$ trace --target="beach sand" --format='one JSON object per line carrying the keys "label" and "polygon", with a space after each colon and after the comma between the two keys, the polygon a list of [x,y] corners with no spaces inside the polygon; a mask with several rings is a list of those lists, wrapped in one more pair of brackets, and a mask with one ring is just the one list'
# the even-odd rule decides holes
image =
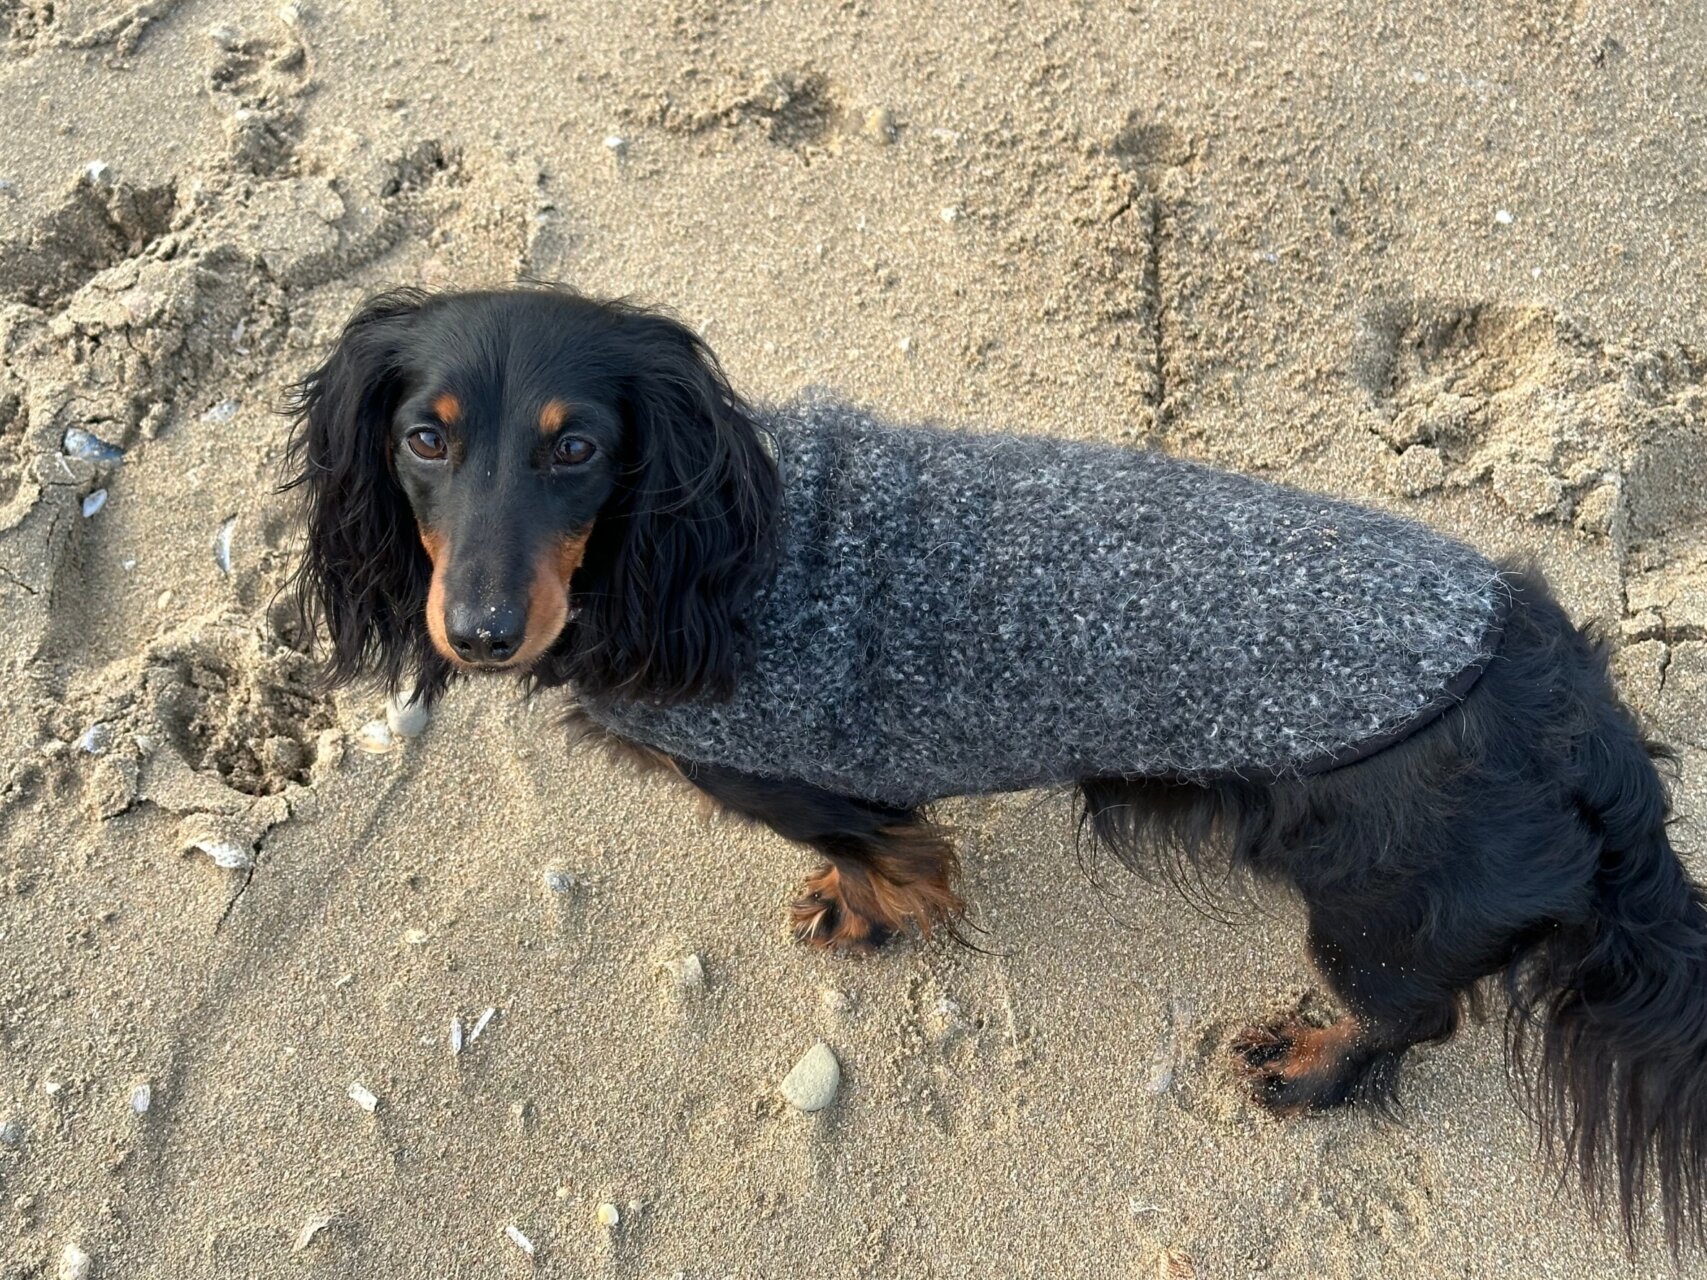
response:
{"label": "beach sand", "polygon": [[[321,693],[278,593],[299,537],[280,479],[284,398],[365,293],[390,285],[473,286],[537,276],[668,305],[707,336],[741,391],[761,401],[828,384],[897,416],[1153,446],[1386,506],[1544,568],[1574,612],[1610,638],[1625,693],[1679,751],[1677,843],[1707,874],[1707,22],[1698,8],[1555,0],[1395,4],[662,3],[519,6],[350,0],[287,4],[0,2],[0,1277],[198,1277],[1565,1277],[1664,1274],[1658,1251],[1629,1264],[1618,1239],[1543,1171],[1502,1069],[1499,1016],[1413,1058],[1402,1113],[1276,1122],[1240,1095],[1225,1045],[1249,1020],[1323,994],[1305,959],[1295,905],[1271,892],[1210,911],[1077,849],[1066,795],[954,801],[979,949],[906,940],[868,961],[809,954],[786,939],[784,907],[812,859],[762,831],[700,817],[692,794],[566,745],[549,696],[531,705],[505,683],[459,686],[421,737],[367,752],[381,691]],[[843,1073],[833,1105],[807,1116],[782,1101],[778,1082],[821,1039]]]}

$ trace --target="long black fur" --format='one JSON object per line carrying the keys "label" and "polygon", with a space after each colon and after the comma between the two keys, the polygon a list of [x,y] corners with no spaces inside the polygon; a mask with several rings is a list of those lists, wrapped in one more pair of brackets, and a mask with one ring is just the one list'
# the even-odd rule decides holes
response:
{"label": "long black fur", "polygon": [[615,320],[599,350],[619,385],[618,406],[628,427],[626,473],[615,500],[602,511],[574,588],[575,612],[563,639],[534,674],[544,684],[572,683],[589,696],[618,694],[661,702],[728,694],[751,643],[742,625],[743,608],[773,572],[779,479],[748,408],[730,386],[717,359],[699,336],[672,319],[620,301],[601,306]]}
{"label": "long black fur", "polygon": [[1513,605],[1501,653],[1457,710],[1363,763],[1303,779],[1260,783],[1229,779],[1208,786],[1096,777],[1081,783],[1084,821],[1117,856],[1136,864],[1164,855],[1172,866],[1203,864],[1230,853],[1236,867],[1292,885],[1307,905],[1312,957],[1364,1031],[1359,1049],[1315,1096],[1280,1100],[1316,1107],[1391,1097],[1401,1054],[1412,1044],[1449,1038],[1482,980],[1501,977],[1509,994],[1508,1041],[1513,1074],[1540,1125],[1545,1150],[1557,1168],[1576,1167],[1592,1205],[1614,1202],[1628,1239],[1638,1234],[1654,1191],[1672,1249],[1702,1237],[1707,1175],[1707,909],[1667,839],[1667,797],[1650,745],[1615,696],[1602,651],[1574,627],[1535,577],[1512,573]]}
{"label": "long black fur", "polygon": [[419,290],[400,289],[373,298],[348,321],[327,360],[293,388],[289,404],[296,424],[287,448],[288,488],[303,490],[307,539],[294,584],[304,635],[312,635],[314,619],[322,619],[331,645],[325,664],[327,679],[335,685],[376,673],[394,690],[412,675],[425,693],[435,695],[449,675],[449,665],[433,650],[421,620],[431,572],[406,497],[392,475],[388,436],[391,417],[404,391],[403,345],[408,323],[429,297]]}

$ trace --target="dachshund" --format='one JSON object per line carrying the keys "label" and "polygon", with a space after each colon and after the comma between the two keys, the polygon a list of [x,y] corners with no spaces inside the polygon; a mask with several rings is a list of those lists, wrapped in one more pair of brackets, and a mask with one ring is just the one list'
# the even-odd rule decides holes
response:
{"label": "dachshund", "polygon": [[[817,851],[825,860],[791,910],[802,941],[857,952],[907,929],[953,928],[961,912],[953,843],[924,807],[941,796],[1056,784],[1078,788],[1082,829],[1129,865],[1229,865],[1297,892],[1307,910],[1309,953],[1345,1012],[1327,1027],[1300,1014],[1243,1032],[1231,1046],[1257,1100],[1281,1115],[1392,1099],[1401,1058],[1413,1044],[1449,1039],[1488,985],[1506,993],[1508,1052],[1551,1162],[1578,1171],[1591,1208],[1614,1210],[1634,1248],[1655,1192],[1672,1252],[1703,1238],[1707,1188],[1707,907],[1667,839],[1668,793],[1654,762],[1664,756],[1616,697],[1602,649],[1570,621],[1536,574],[1445,555],[1436,585],[1473,582],[1461,599],[1430,696],[1344,750],[1295,751],[1273,770],[1229,764],[1227,736],[1346,745],[1263,693],[1262,680],[1310,680],[1309,706],[1363,706],[1323,674],[1360,659],[1309,639],[1361,573],[1347,543],[1373,540],[1385,592],[1433,590],[1405,555],[1380,556],[1382,538],[1422,545],[1415,525],[1293,495],[1142,453],[905,432],[849,411],[813,436],[811,412],[764,412],[737,395],[706,342],[663,312],[543,286],[475,293],[388,292],[359,309],[321,365],[294,387],[288,485],[303,492],[307,545],[294,585],[306,621],[329,635],[326,676],[335,685],[368,675],[428,703],[465,673],[502,673],[567,692],[606,737],[673,767],[720,806]],[[1288,595],[1266,642],[1299,656],[1250,682],[1223,661],[1243,607],[1184,609],[1169,591],[1229,590],[1239,566],[1170,575],[1169,556],[1215,555],[1279,531],[1270,567]],[[1070,506],[1113,528],[1149,486],[1180,485],[1170,510],[1222,523],[1254,508],[1241,533],[1134,557],[1078,537],[1056,517]],[[1048,544],[1020,574],[978,559],[1036,511]],[[1397,662],[1378,656],[1355,670],[1358,689],[1423,679],[1432,639]],[[1066,653],[1081,657],[1066,714],[1040,701],[1038,676]],[[1171,672],[1103,658],[1166,642]],[[1078,564],[1093,570],[1039,596],[1029,583]],[[1176,699],[1228,685],[1205,713],[1176,713]],[[930,595],[941,561],[958,557],[967,576]],[[884,522],[917,534],[916,554],[894,553]],[[1490,600],[1487,632],[1461,624]],[[795,472],[824,487],[802,498]]]}

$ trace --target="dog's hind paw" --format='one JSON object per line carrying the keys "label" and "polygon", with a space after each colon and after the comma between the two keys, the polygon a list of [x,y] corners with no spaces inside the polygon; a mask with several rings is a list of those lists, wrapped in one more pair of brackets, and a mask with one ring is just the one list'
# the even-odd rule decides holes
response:
{"label": "dog's hind paw", "polygon": [[1294,1115],[1331,1108],[1348,1101],[1363,1070],[1360,1027],[1354,1018],[1344,1017],[1326,1027],[1312,1025],[1295,1016],[1279,1022],[1245,1029],[1231,1044],[1236,1068],[1251,1086],[1252,1098],[1279,1115]]}

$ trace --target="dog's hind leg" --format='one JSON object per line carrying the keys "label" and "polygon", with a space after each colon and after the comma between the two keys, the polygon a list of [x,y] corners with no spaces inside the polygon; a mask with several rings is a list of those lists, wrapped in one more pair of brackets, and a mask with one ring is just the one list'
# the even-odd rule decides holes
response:
{"label": "dog's hind leg", "polygon": [[1466,953],[1447,938],[1425,950],[1414,947],[1415,933],[1402,934],[1386,913],[1345,911],[1331,902],[1311,902],[1310,951],[1317,967],[1347,1012],[1325,1026],[1306,1018],[1301,1011],[1279,1021],[1247,1029],[1233,1043],[1237,1063],[1252,1083],[1254,1097],[1272,1110],[1287,1114],[1325,1109],[1355,1100],[1383,1105],[1392,1099],[1401,1055],[1414,1044],[1448,1039],[1459,1026],[1463,995],[1480,975],[1461,966]]}
{"label": "dog's hind leg", "polygon": [[[1233,1046],[1259,1100],[1281,1113],[1319,1110],[1357,1099],[1381,1105],[1392,1099],[1402,1055],[1413,1045],[1452,1037],[1480,980],[1506,970],[1577,909],[1584,898],[1581,839],[1571,839],[1571,818],[1544,787],[1524,787],[1532,807],[1523,812],[1515,798],[1479,813],[1469,795],[1436,794],[1437,809],[1426,822],[1407,821],[1389,809],[1372,825],[1343,794],[1315,813],[1319,820],[1296,827],[1283,822],[1291,840],[1265,850],[1265,869],[1291,882],[1308,907],[1310,955],[1347,1014],[1327,1028],[1298,1016],[1245,1032]],[[1405,838],[1382,849],[1371,840],[1374,828],[1402,833]],[[1367,775],[1344,782],[1396,793],[1385,778]]]}
{"label": "dog's hind leg", "polygon": [[954,887],[958,862],[951,836],[916,810],[892,808],[826,791],[800,782],[756,776],[721,767],[681,761],[682,775],[727,811],[768,826],[782,837],[813,847],[826,862],[808,878],[789,912],[797,939],[823,949],[871,950],[911,925],[928,935],[934,926],[952,925],[965,909]]}

